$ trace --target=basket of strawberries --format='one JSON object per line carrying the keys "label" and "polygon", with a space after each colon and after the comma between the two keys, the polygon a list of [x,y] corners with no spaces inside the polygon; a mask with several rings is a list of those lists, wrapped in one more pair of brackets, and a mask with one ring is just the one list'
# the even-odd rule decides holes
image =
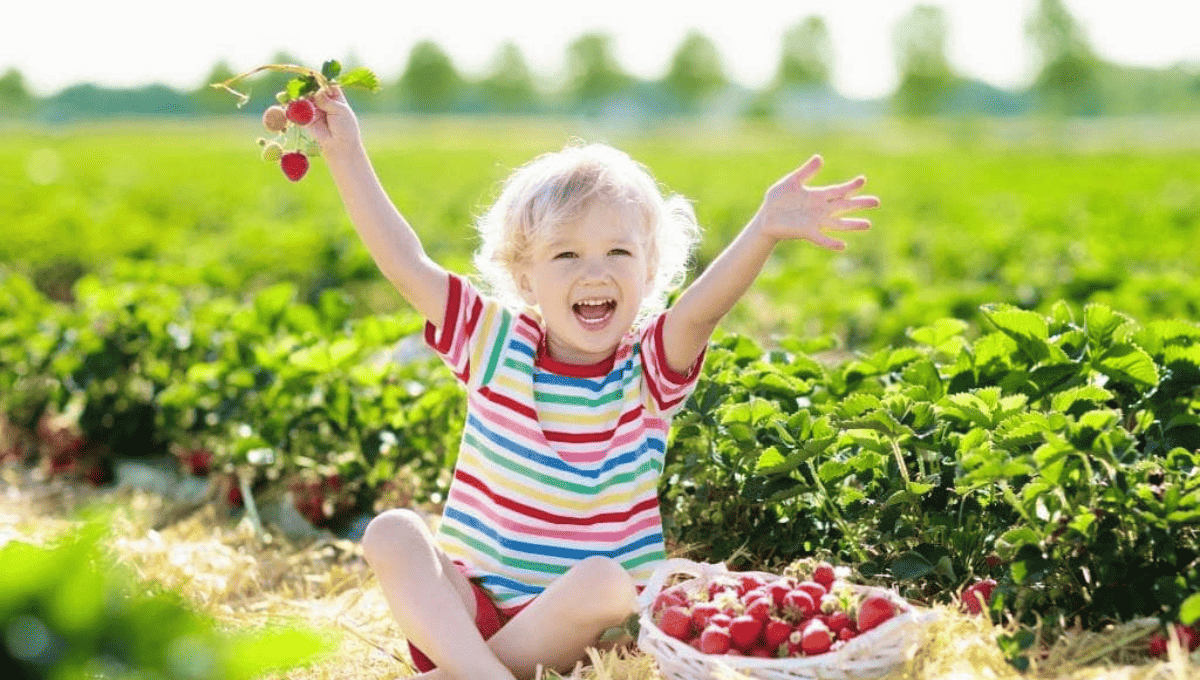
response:
{"label": "basket of strawberries", "polygon": [[819,561],[788,576],[755,571],[731,572],[722,564],[699,563],[683,559],[670,559],[659,566],[640,596],[638,647],[655,658],[663,677],[678,680],[710,679],[721,665],[748,677],[764,680],[839,679],[877,678],[901,668],[911,649],[920,644],[930,614],[911,605],[892,590],[846,583],[831,565]]}

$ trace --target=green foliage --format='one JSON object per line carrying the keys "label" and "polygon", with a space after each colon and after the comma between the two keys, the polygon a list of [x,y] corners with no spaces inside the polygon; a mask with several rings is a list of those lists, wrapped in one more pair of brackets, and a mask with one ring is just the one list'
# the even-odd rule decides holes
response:
{"label": "green foliage", "polygon": [[925,596],[945,596],[972,576],[998,578],[1003,606],[1020,617],[1086,621],[1090,625],[1144,615],[1176,616],[1185,596],[1200,588],[1200,486],[1195,473],[1200,467],[1200,325],[1176,320],[1142,324],[1095,303],[1077,318],[1062,304],[1047,317],[1007,305],[986,305],[982,312],[993,330],[972,341],[962,335],[964,324],[947,319],[910,331],[911,343],[828,366],[803,353],[765,352],[743,336],[725,336],[711,347],[705,376],[682,416],[669,453],[663,499],[671,534],[682,543],[705,545],[712,559],[743,557],[781,562],[824,552],[870,573],[887,573]]}
{"label": "green foliage", "polygon": [[710,38],[693,30],[685,38],[672,57],[668,71],[664,79],[664,85],[667,91],[685,111],[696,111],[705,100],[726,85],[728,80],[717,48]]}
{"label": "green foliage", "polygon": [[0,626],[5,633],[0,648],[0,667],[10,679],[159,678],[166,680],[242,680],[296,667],[331,649],[329,636],[297,628],[278,628],[252,632],[224,632],[212,618],[190,607],[179,595],[151,582],[139,581],[131,571],[120,566],[115,556],[103,549],[105,534],[95,519],[54,546],[45,548],[11,540],[0,549]]}

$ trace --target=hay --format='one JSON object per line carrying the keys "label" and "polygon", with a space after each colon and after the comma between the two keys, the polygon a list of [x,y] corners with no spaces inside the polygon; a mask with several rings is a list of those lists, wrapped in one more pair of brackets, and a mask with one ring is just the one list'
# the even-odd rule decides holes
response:
{"label": "hay", "polygon": [[[176,517],[178,508],[151,494],[126,490],[99,492],[70,484],[40,481],[6,467],[2,472],[6,488],[0,496],[0,546],[13,539],[42,545],[76,526],[75,512],[101,500],[113,507],[112,548],[138,575],[174,589],[230,629],[252,628],[291,620],[338,636],[335,652],[309,667],[274,676],[288,680],[393,679],[415,675],[402,634],[395,624],[356,543],[330,538],[293,543],[272,532],[260,537],[248,520],[237,523],[210,505],[162,527],[163,517]],[[1024,674],[1008,663],[996,642],[997,636],[1012,631],[981,617],[966,616],[949,607],[939,607],[937,620],[928,628],[926,641],[892,678],[1031,680],[1200,680],[1200,654],[1190,658],[1173,642],[1165,660],[1148,659],[1145,640],[1156,624],[1150,620],[1133,621],[1096,632],[1069,632],[1038,648]],[[609,651],[589,650],[589,659],[567,676],[543,671],[541,680],[660,680],[653,659],[626,645]],[[744,680],[734,673],[729,680]]]}

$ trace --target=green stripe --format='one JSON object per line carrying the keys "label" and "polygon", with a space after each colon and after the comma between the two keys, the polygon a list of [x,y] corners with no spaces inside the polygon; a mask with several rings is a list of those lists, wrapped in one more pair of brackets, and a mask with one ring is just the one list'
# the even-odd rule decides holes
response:
{"label": "green stripe", "polygon": [[472,547],[477,552],[481,553],[506,566],[524,570],[545,573],[555,575],[562,575],[567,567],[560,565],[548,564],[502,556],[496,552],[493,546],[482,542],[466,534],[454,527],[443,524],[440,531],[453,537]]}
{"label": "green stripe", "polygon": [[533,372],[533,367],[532,363],[518,360],[512,357],[506,357],[504,361],[504,365],[526,375],[531,375]]}
{"label": "green stripe", "polygon": [[508,313],[501,313],[501,324],[497,337],[502,341],[493,342],[492,351],[488,361],[481,385],[485,385],[489,384],[494,374],[501,354],[502,354],[504,347],[503,339],[507,337],[510,318]]}
{"label": "green stripe", "polygon": [[637,567],[650,562],[664,560],[666,556],[663,550],[656,550],[634,558],[621,562],[622,566],[628,571],[632,571]]}
{"label": "green stripe", "polygon": [[498,454],[492,449],[484,445],[468,430],[464,435],[464,441],[482,453],[485,459],[521,476],[534,481],[543,486],[548,486],[582,495],[593,496],[610,487],[635,480],[651,469],[661,473],[662,466],[656,458],[649,458],[636,468],[593,485],[580,484],[553,477],[548,477],[543,473],[520,464],[508,457]]}
{"label": "green stripe", "polygon": [[619,391],[608,392],[596,398],[591,398],[583,396],[564,395],[535,390],[534,395],[537,402],[589,407],[597,407],[617,401],[623,398],[624,394]]}

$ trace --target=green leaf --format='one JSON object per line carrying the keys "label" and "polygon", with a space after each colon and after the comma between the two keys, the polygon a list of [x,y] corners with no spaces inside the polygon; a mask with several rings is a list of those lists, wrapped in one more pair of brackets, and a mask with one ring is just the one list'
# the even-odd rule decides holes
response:
{"label": "green leaf", "polygon": [[358,67],[347,72],[338,79],[338,84],[344,87],[359,87],[374,92],[378,92],[381,88],[379,80],[375,73],[369,69],[364,67]]}
{"label": "green leaf", "polygon": [[1187,598],[1181,605],[1179,618],[1181,623],[1191,626],[1200,621],[1200,593],[1194,593]]}
{"label": "green leaf", "polygon": [[1031,363],[1037,363],[1049,357],[1048,342],[1049,328],[1046,320],[1039,314],[1004,304],[989,304],[981,308],[985,317],[1002,332],[1012,338]]}
{"label": "green leaf", "polygon": [[336,79],[341,72],[342,66],[338,60],[331,59],[322,63],[321,72],[324,77],[330,80]]}
{"label": "green leaf", "polygon": [[952,338],[963,334],[969,326],[966,321],[954,318],[944,318],[936,320],[932,325],[910,329],[907,333],[908,337],[920,344],[936,348]]}
{"label": "green leaf", "polygon": [[902,554],[892,561],[890,568],[891,573],[898,579],[904,581],[916,580],[929,574],[935,570],[935,564],[920,553],[915,551],[909,551]]}
{"label": "green leaf", "polygon": [[1097,303],[1093,303],[1085,306],[1084,323],[1086,332],[1093,346],[1103,347],[1112,342],[1122,328],[1132,324],[1132,319],[1126,315],[1115,312],[1107,306]]}
{"label": "green leaf", "polygon": [[1095,405],[1101,405],[1113,399],[1114,395],[1110,391],[1095,385],[1084,385],[1067,389],[1054,395],[1051,401],[1051,406],[1054,411],[1065,413],[1071,411],[1078,403],[1085,403]]}
{"label": "green leaf", "polygon": [[1137,346],[1126,343],[1120,343],[1110,347],[1093,362],[1097,370],[1115,380],[1133,385],[1143,390],[1156,386],[1160,380],[1158,370],[1151,356]]}

